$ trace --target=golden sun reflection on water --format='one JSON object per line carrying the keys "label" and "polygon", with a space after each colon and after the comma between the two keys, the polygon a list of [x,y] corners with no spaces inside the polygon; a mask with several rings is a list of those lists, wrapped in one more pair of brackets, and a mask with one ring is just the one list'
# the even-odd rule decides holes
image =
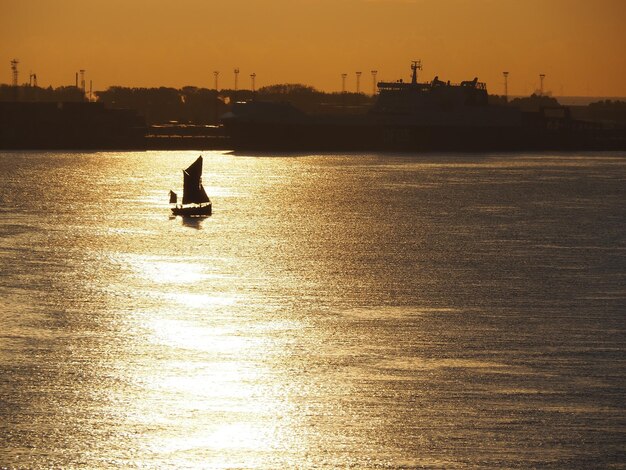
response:
{"label": "golden sun reflection on water", "polygon": [[231,468],[231,455],[223,452],[250,451],[257,453],[271,452],[272,446],[266,443],[271,440],[272,435],[271,431],[252,422],[248,423],[237,422],[239,423],[218,423],[209,428],[203,430],[197,434],[178,437],[163,438],[156,450],[169,454],[178,453],[194,453],[202,449],[211,449],[211,453],[203,454],[212,460],[210,468]]}
{"label": "golden sun reflection on water", "polygon": [[199,264],[193,263],[158,261],[147,261],[139,265],[134,265],[140,275],[154,282],[161,284],[190,284],[207,278],[209,276],[204,272],[205,268]]}
{"label": "golden sun reflection on water", "polygon": [[281,423],[279,418],[287,413],[281,400],[271,394],[271,379],[274,375],[267,362],[276,354],[272,342],[241,326],[220,326],[213,320],[188,318],[184,320],[173,318],[177,313],[173,310],[163,312],[144,323],[148,333],[147,341],[152,344],[152,348],[162,352],[148,362],[143,371],[141,397],[144,413],[140,420],[150,426],[165,419],[171,425],[163,424],[147,434],[146,446],[162,458],[172,459],[182,467],[232,468],[234,461],[244,468],[255,467],[264,455],[281,446]]}
{"label": "golden sun reflection on water", "polygon": [[198,308],[216,305],[225,306],[234,305],[238,302],[237,298],[231,295],[213,296],[205,294],[189,293],[167,293],[163,294],[157,294],[161,297],[166,300],[173,302],[192,308]]}
{"label": "golden sun reflection on water", "polygon": [[287,403],[277,394],[272,361],[283,353],[275,333],[294,326],[259,318],[243,307],[254,303],[254,299],[233,285],[227,275],[219,275],[212,271],[211,263],[189,257],[175,259],[149,255],[129,255],[123,259],[136,283],[144,284],[145,288],[141,295],[153,309],[136,315],[143,331],[142,342],[151,344],[150,350],[159,352],[145,359],[135,379],[140,385],[141,413],[135,414],[134,419],[145,427],[144,448],[162,460],[173,462],[181,468],[233,468],[233,463],[242,468],[255,468],[284,446]]}
{"label": "golden sun reflection on water", "polygon": [[205,327],[171,319],[150,320],[149,326],[153,333],[153,339],[158,343],[172,347],[195,350],[200,352],[220,354],[226,356],[236,356],[254,347],[262,346],[263,340],[238,335],[236,329],[226,328]]}

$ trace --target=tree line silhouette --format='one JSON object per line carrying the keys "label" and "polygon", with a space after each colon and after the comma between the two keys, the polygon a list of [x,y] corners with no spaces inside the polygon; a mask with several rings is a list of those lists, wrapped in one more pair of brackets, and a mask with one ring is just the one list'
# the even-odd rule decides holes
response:
{"label": "tree line silhouette", "polygon": [[[113,109],[133,109],[145,117],[147,125],[170,123],[217,124],[220,116],[228,111],[230,102],[251,100],[289,102],[296,107],[308,113],[322,114],[357,113],[363,112],[374,102],[375,97],[361,93],[343,92],[324,92],[303,84],[277,84],[263,87],[256,91],[245,89],[236,90],[230,89],[219,90],[186,86],[180,89],[168,87],[144,88],[113,86],[104,91],[98,91],[94,93],[96,100]],[[74,86],[50,87],[45,88],[25,85],[17,87],[3,84],[0,87],[0,101],[53,102],[71,102],[86,101],[87,97],[82,89]],[[597,101],[587,106],[575,107],[579,118],[626,123],[626,101]],[[534,94],[529,97],[511,99],[508,103],[525,111],[536,111],[543,107],[555,107],[560,106],[556,98]],[[489,95],[489,102],[493,104],[507,104],[503,96]]]}
{"label": "tree line silhouette", "polygon": [[74,86],[65,86],[54,88],[50,86],[46,88],[26,85],[16,87],[5,84],[0,84],[0,101],[44,102],[77,102],[86,100],[86,96],[82,89]]}
{"label": "tree line silhouette", "polygon": [[[247,89],[225,89],[219,90],[186,86],[180,89],[168,87],[144,88],[113,86],[104,91],[94,91],[95,99],[111,109],[134,109],[144,116],[148,125],[170,123],[216,124],[222,114],[228,111],[231,102],[255,99],[265,101],[287,101],[303,111],[311,113],[352,113],[361,111],[372,103],[372,97],[364,94],[350,93],[327,93],[302,84],[278,84],[263,87],[254,92]],[[74,86],[39,88],[41,87],[0,85],[0,101],[47,102],[77,102],[88,100],[83,90]]]}
{"label": "tree line silhouette", "polygon": [[349,93],[327,93],[316,90],[312,87],[299,84],[280,84],[263,87],[257,91],[225,89],[219,90],[188,86],[181,89],[169,88],[137,88],[111,87],[105,91],[96,92],[97,99],[112,108],[132,108],[144,115],[148,124],[153,124],[170,122],[202,124],[215,124],[223,113],[227,112],[230,103],[254,99],[264,101],[287,101],[305,112],[324,113],[355,112],[371,104],[372,98],[363,94]]}

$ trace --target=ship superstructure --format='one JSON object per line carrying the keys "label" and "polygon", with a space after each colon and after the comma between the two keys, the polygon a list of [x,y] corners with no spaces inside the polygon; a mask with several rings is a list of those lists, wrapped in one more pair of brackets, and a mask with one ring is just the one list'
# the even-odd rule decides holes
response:
{"label": "ship superstructure", "polygon": [[521,126],[521,114],[518,109],[507,106],[489,105],[486,84],[475,79],[456,83],[441,80],[436,75],[431,82],[422,83],[418,82],[417,70],[421,70],[421,61],[412,61],[412,78],[410,82],[378,82],[379,97],[370,112],[381,124],[390,125],[438,126],[453,127],[457,126],[476,127],[492,126],[499,127]]}

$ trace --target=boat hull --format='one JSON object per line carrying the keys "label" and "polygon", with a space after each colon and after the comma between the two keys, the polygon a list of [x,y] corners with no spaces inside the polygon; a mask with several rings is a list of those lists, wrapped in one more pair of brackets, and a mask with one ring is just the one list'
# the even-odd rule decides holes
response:
{"label": "boat hull", "polygon": [[183,206],[172,207],[172,215],[179,216],[187,217],[210,216],[212,213],[212,203],[203,205]]}

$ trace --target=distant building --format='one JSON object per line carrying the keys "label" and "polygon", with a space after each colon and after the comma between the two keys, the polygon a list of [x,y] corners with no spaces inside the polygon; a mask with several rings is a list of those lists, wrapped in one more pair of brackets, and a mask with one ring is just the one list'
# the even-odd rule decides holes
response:
{"label": "distant building", "polygon": [[144,149],[145,121],[135,110],[121,109],[107,109],[102,103],[84,102],[34,102],[0,101],[0,149]]}

